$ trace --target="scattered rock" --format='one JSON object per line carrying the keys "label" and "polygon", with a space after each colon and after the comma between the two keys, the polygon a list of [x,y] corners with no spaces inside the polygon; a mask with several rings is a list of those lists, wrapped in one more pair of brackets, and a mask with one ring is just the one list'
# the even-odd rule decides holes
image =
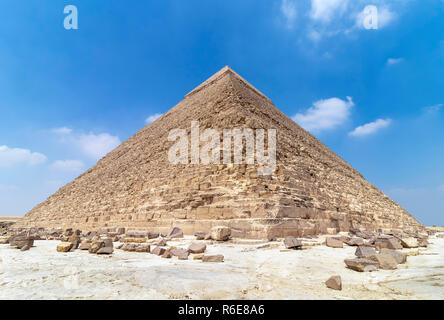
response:
{"label": "scattered rock", "polygon": [[135,247],[135,251],[138,252],[143,252],[150,253],[150,245],[139,245]]}
{"label": "scattered rock", "polygon": [[327,228],[327,234],[332,235],[333,235],[338,233],[336,228]]}
{"label": "scattered rock", "polygon": [[366,246],[360,246],[356,249],[355,254],[356,256],[360,258],[369,258],[377,254],[376,250],[372,247]]}
{"label": "scattered rock", "polygon": [[333,276],[329,278],[325,283],[327,287],[336,290],[342,290],[342,281],[340,276]]}
{"label": "scattered rock", "polygon": [[377,254],[371,258],[373,259],[371,260],[377,261],[380,269],[387,270],[393,270],[397,268],[397,264],[398,264],[394,257],[390,254]]}
{"label": "scattered rock", "polygon": [[385,248],[388,249],[398,250],[403,248],[401,243],[402,242],[397,239],[393,237],[389,238],[381,238],[381,237],[375,240],[375,245],[378,250]]}
{"label": "scattered rock", "polygon": [[421,247],[427,247],[428,245],[429,244],[427,239],[425,238],[421,238],[419,239],[418,240],[418,246]]}
{"label": "scattered rock", "polygon": [[88,248],[89,253],[96,253],[103,247],[105,246],[104,241],[93,241],[91,244],[89,250]]}
{"label": "scattered rock", "polygon": [[418,243],[417,239],[412,237],[407,237],[409,238],[402,238],[401,241],[402,247],[407,248],[418,248]]}
{"label": "scattered rock", "polygon": [[147,238],[124,238],[123,241],[127,243],[146,243]]}
{"label": "scattered rock", "polygon": [[8,244],[9,242],[8,243],[8,238],[0,238],[0,244]]}
{"label": "scattered rock", "polygon": [[210,233],[211,239],[218,241],[225,241],[229,240],[231,233],[231,229],[227,227],[223,226],[216,226],[212,228]]}
{"label": "scattered rock", "polygon": [[147,236],[149,240],[150,239],[154,239],[159,237],[159,232],[148,232]]}
{"label": "scattered rock", "polygon": [[132,243],[126,243],[128,244],[124,244],[121,248],[123,251],[134,252],[136,251],[136,245]]}
{"label": "scattered rock", "polygon": [[112,254],[113,252],[113,247],[108,247],[107,246],[100,248],[97,252],[97,254]]}
{"label": "scattered rock", "polygon": [[27,251],[32,247],[28,245],[30,244],[28,244],[24,246],[19,250],[23,251]]}
{"label": "scattered rock", "polygon": [[363,246],[364,244],[364,240],[361,238],[355,237],[351,237],[353,238],[347,238],[345,242],[347,245],[352,246]]}
{"label": "scattered rock", "polygon": [[289,236],[284,239],[284,244],[287,249],[301,249],[302,245],[302,241],[292,236]]}
{"label": "scattered rock", "polygon": [[168,259],[172,257],[172,255],[170,251],[166,250],[165,250],[161,256],[162,258],[166,258]]}
{"label": "scattered rock", "polygon": [[345,259],[344,261],[347,267],[353,270],[360,272],[372,271],[376,270],[378,264],[379,263],[373,260],[362,258],[356,258],[354,259]]}
{"label": "scattered rock", "polygon": [[116,229],[116,233],[119,235],[125,234],[125,229],[124,227],[120,227]]}
{"label": "scattered rock", "polygon": [[161,256],[166,251],[165,249],[158,246],[154,248],[151,252],[153,254]]}
{"label": "scattered rock", "polygon": [[196,240],[204,240],[207,233],[203,231],[196,231],[194,235],[196,238]]}
{"label": "scattered rock", "polygon": [[222,255],[206,255],[202,256],[202,261],[205,262],[223,262],[224,260],[224,256]]}
{"label": "scattered rock", "polygon": [[202,259],[204,255],[202,254],[198,254],[194,256],[193,255],[193,260],[202,260]]}
{"label": "scattered rock", "polygon": [[167,245],[167,241],[163,238],[162,238],[157,242],[157,246],[165,246]]}
{"label": "scattered rock", "polygon": [[444,234],[439,234],[435,236],[438,238],[444,238]]}
{"label": "scattered rock", "polygon": [[91,245],[91,243],[87,242],[82,242],[79,247],[80,250],[89,250],[89,249]]}
{"label": "scattered rock", "polygon": [[24,248],[22,247],[27,246],[32,247],[34,243],[34,239],[30,237],[24,236],[17,236],[9,239],[9,244],[19,249]]}
{"label": "scattered rock", "polygon": [[330,237],[326,238],[326,246],[334,248],[343,248],[343,242],[340,240],[333,238]]}
{"label": "scattered rock", "polygon": [[189,255],[189,252],[187,250],[180,248],[175,248],[173,247],[168,250],[173,256],[177,256],[180,260],[187,260]]}
{"label": "scattered rock", "polygon": [[171,238],[183,238],[183,233],[182,229],[181,229],[177,227],[173,227],[167,235],[166,237]]}
{"label": "scattered rock", "polygon": [[398,251],[390,249],[386,249],[385,248],[381,249],[380,253],[384,254],[388,254],[392,255],[398,264],[402,264],[406,262],[407,256],[407,255]]}
{"label": "scattered rock", "polygon": [[69,252],[71,249],[73,245],[71,242],[62,242],[61,244],[57,245],[57,252]]}
{"label": "scattered rock", "polygon": [[188,248],[188,252],[190,253],[197,254],[205,252],[206,248],[206,244],[202,243],[192,243]]}

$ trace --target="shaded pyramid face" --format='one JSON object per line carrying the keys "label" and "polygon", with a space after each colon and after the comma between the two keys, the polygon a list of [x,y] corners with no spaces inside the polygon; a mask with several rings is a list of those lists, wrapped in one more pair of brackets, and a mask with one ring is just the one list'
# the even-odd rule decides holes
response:
{"label": "shaded pyramid face", "polygon": [[[335,228],[339,231],[346,231],[352,227],[370,230],[383,229],[417,229],[422,227],[411,215],[363,178],[360,174],[328,148],[277,109],[269,99],[229,68],[225,67],[190,93],[178,104],[156,121],[138,132],[110,153],[89,170],[30,211],[21,222],[22,225],[61,228],[96,229],[102,227],[125,227],[155,231],[165,231],[174,226],[181,227],[187,235],[199,230],[208,231],[213,225],[224,225],[231,227],[233,236],[253,238],[263,238],[269,236],[303,235],[326,233],[328,228]],[[224,129],[243,128],[276,130],[276,167],[271,175],[259,175],[257,163],[251,164],[175,164],[171,163],[168,154],[175,141],[168,141],[170,130],[183,129],[190,135],[192,121],[198,121],[200,130],[213,129],[221,133]],[[192,156],[189,147],[189,160]]]}

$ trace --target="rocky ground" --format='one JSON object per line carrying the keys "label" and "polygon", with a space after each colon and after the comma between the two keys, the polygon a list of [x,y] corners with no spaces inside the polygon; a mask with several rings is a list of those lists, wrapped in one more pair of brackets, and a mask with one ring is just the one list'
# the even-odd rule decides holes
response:
{"label": "rocky ground", "polygon": [[[190,254],[188,260],[180,260],[176,257],[166,259],[154,254],[143,252],[130,252],[119,249],[121,242],[115,242],[113,253],[109,255],[90,254],[87,250],[77,250],[70,252],[57,252],[60,240],[36,240],[29,251],[21,251],[8,244],[0,244],[0,299],[440,299],[444,299],[444,239],[437,234],[430,237],[428,247],[398,250],[409,255],[406,263],[398,265],[396,270],[379,270],[372,272],[359,272],[346,268],[345,259],[355,258],[356,247],[345,245],[341,249],[325,246],[325,235],[314,239],[302,239],[302,250],[287,249],[282,241],[260,241],[232,239],[224,242],[208,240],[200,240],[207,245],[205,255],[224,255],[224,262],[214,263],[193,259],[198,254]],[[196,238],[188,237],[168,239],[168,246],[187,248]],[[327,288],[325,281],[336,274],[342,278],[342,291]]]}

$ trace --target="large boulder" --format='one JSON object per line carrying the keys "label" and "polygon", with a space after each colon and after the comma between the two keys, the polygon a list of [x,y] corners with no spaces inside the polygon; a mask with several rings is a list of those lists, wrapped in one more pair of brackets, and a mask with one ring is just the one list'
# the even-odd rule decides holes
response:
{"label": "large boulder", "polygon": [[380,237],[375,240],[375,245],[378,250],[385,248],[388,249],[398,250],[403,248],[401,241],[394,237]]}
{"label": "large boulder", "polygon": [[216,226],[212,228],[210,233],[211,237],[211,239],[218,241],[225,241],[229,240],[231,233],[231,229],[227,227],[223,226]]}
{"label": "large boulder", "polygon": [[327,237],[329,238],[326,238],[326,243],[325,241],[326,246],[334,248],[343,248],[343,242],[340,240],[331,237]]}
{"label": "large boulder", "polygon": [[378,266],[378,262],[377,262],[373,260],[362,258],[356,258],[354,259],[345,259],[344,261],[347,267],[351,269],[356,271],[361,272],[375,271]]}
{"label": "large boulder", "polygon": [[418,240],[416,238],[412,237],[407,237],[409,238],[402,238],[401,241],[402,247],[407,248],[418,248]]}
{"label": "large boulder", "polygon": [[62,242],[61,244],[57,245],[57,252],[69,252],[72,248],[73,244],[70,242]]}
{"label": "large boulder", "polygon": [[92,242],[90,248],[88,249],[89,253],[93,253],[96,254],[101,248],[105,246],[105,245],[104,241],[97,240]]}
{"label": "large boulder", "polygon": [[329,278],[325,283],[327,287],[336,290],[342,290],[342,281],[340,276],[333,276]]}
{"label": "large boulder", "polygon": [[366,246],[360,246],[356,249],[355,254],[356,256],[360,258],[369,258],[377,254],[376,250],[372,247]]}
{"label": "large boulder", "polygon": [[285,238],[283,242],[284,242],[285,247],[288,249],[301,249],[302,245],[302,241],[292,236],[289,236]]}
{"label": "large boulder", "polygon": [[345,243],[350,246],[363,246],[364,244],[364,240],[362,238],[356,237],[351,237],[346,239]]}
{"label": "large boulder", "polygon": [[389,270],[393,270],[397,268],[397,264],[398,264],[395,258],[390,254],[378,254],[374,256],[371,259],[377,262],[380,269]]}
{"label": "large boulder", "polygon": [[194,235],[196,238],[196,240],[204,240],[206,235],[207,235],[207,233],[203,231],[196,231],[194,234]]}
{"label": "large boulder", "polygon": [[160,232],[148,232],[147,235],[148,239],[153,239],[158,238],[160,234],[158,233]]}
{"label": "large boulder", "polygon": [[205,252],[206,248],[206,244],[202,243],[192,243],[188,248],[188,252],[190,253],[197,254]]}
{"label": "large boulder", "polygon": [[158,246],[154,248],[151,252],[152,254],[160,256],[163,255],[166,250],[164,250],[166,249]]}
{"label": "large boulder", "polygon": [[169,250],[172,255],[178,257],[179,260],[188,260],[189,254],[188,250],[180,248],[172,248]]}
{"label": "large boulder", "polygon": [[15,237],[9,238],[9,244],[19,249],[20,249],[26,246],[32,247],[34,243],[34,239],[32,237],[24,236],[17,236]]}
{"label": "large boulder", "polygon": [[150,245],[138,245],[135,247],[135,251],[138,252],[150,253]]}
{"label": "large boulder", "polygon": [[173,227],[169,232],[167,235],[167,238],[183,238],[183,233],[182,229],[181,229],[177,227]]}
{"label": "large boulder", "polygon": [[107,246],[100,248],[97,252],[97,254],[112,254],[113,252],[113,247],[105,247]]}
{"label": "large boulder", "polygon": [[406,254],[398,251],[397,250],[387,249],[383,248],[385,249],[381,249],[380,253],[383,254],[387,254],[392,255],[398,264],[401,264],[406,262],[407,256]]}

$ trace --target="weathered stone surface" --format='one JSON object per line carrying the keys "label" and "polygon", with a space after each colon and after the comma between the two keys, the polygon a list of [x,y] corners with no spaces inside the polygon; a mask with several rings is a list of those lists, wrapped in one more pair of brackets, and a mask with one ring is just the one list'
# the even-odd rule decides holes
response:
{"label": "weathered stone surface", "polygon": [[167,235],[168,238],[183,238],[183,233],[182,229],[178,228],[179,227],[175,227],[170,230],[170,231]]}
{"label": "weathered stone surface", "polygon": [[376,248],[379,250],[383,248],[389,249],[398,250],[403,248],[400,240],[397,239],[393,237],[389,238],[382,238],[376,239],[375,244]]}
{"label": "weathered stone surface", "polygon": [[86,243],[82,242],[79,246],[79,249],[82,250],[89,250],[90,246],[91,248],[91,243]]}
{"label": "weathered stone surface", "polygon": [[360,258],[369,258],[377,254],[376,250],[372,247],[366,246],[360,246],[356,249],[355,254],[356,256]]}
{"label": "weathered stone surface", "polygon": [[[324,234],[332,230],[347,231],[351,228],[374,231],[380,228],[422,229],[421,225],[401,207],[368,182],[364,177],[322,143],[277,109],[270,100],[230,68],[225,67],[186,96],[180,103],[159,119],[141,130],[103,158],[93,167],[34,208],[17,223],[18,227],[35,226],[93,230],[115,226],[164,232],[170,229],[173,223],[187,234],[192,234],[197,230],[208,230],[215,225],[223,225],[232,228],[232,237],[253,238],[266,238],[269,233],[279,238],[290,236],[301,237],[313,234]],[[174,165],[168,159],[168,152],[173,144],[168,138],[169,132],[178,128],[189,130],[193,120],[199,120],[200,128],[210,128],[220,131],[224,129],[249,128],[276,129],[277,153],[276,169],[271,176],[258,175],[258,165],[234,164],[206,165],[202,164]]]}
{"label": "weathered stone surface", "polygon": [[196,231],[194,234],[194,235],[196,238],[196,240],[204,240],[205,236],[207,235],[207,233],[203,231]]}
{"label": "weathered stone surface", "polygon": [[327,287],[336,290],[342,290],[342,281],[340,276],[333,276],[329,278],[325,283]]}
{"label": "weathered stone surface", "polygon": [[123,251],[134,252],[135,252],[137,247],[136,244],[132,243],[126,243],[128,244],[124,244],[121,248]]}
{"label": "weathered stone surface", "polygon": [[126,243],[146,243],[147,239],[145,238],[125,238],[122,240]]}
{"label": "weathered stone surface", "polygon": [[206,248],[206,244],[202,243],[192,243],[188,248],[188,252],[190,253],[197,254],[205,252]]}
{"label": "weathered stone surface", "polygon": [[150,239],[154,239],[159,237],[160,236],[159,232],[148,232],[147,236],[149,240]]}
{"label": "weathered stone surface", "polygon": [[158,246],[154,248],[151,252],[152,254],[161,256],[166,251],[165,248],[162,248]]}
{"label": "weathered stone surface", "polygon": [[363,246],[364,244],[364,240],[362,238],[356,237],[350,237],[352,238],[347,238],[345,241],[346,244],[350,246]]}
{"label": "weathered stone surface", "polygon": [[97,254],[112,254],[113,252],[113,247],[108,247],[107,246],[100,248],[97,252]]}
{"label": "weathered stone surface", "polygon": [[32,247],[34,243],[34,239],[30,237],[26,236],[15,236],[17,237],[13,237],[8,240],[10,245],[15,247],[19,249],[24,248],[22,247],[27,246]]}
{"label": "weathered stone surface", "polygon": [[378,266],[378,262],[369,259],[361,258],[356,258],[354,259],[345,259],[344,261],[347,267],[353,270],[360,272],[373,271]]}
{"label": "weathered stone surface", "polygon": [[105,246],[105,245],[104,241],[93,241],[91,244],[89,250],[88,248],[89,253],[97,253],[101,248]]}
{"label": "weathered stone surface", "polygon": [[418,240],[418,246],[421,247],[427,247],[428,245],[429,244],[427,239],[425,238],[421,238],[419,239]]}
{"label": "weathered stone surface", "polygon": [[168,250],[173,256],[182,257],[184,259],[188,259],[189,252],[185,249],[181,248],[177,248],[173,247]]}
{"label": "weathered stone surface", "polygon": [[202,261],[205,262],[223,262],[224,260],[224,256],[222,255],[206,255],[202,256]]}
{"label": "weathered stone surface", "polygon": [[326,246],[334,248],[343,248],[343,242],[340,240],[329,237],[327,238],[326,239]]}
{"label": "weathered stone surface", "polygon": [[138,245],[135,247],[135,251],[138,252],[143,252],[150,253],[150,245]]}
{"label": "weathered stone surface", "polygon": [[161,257],[164,258],[168,258],[166,259],[172,258],[172,255],[170,251],[166,250],[162,253]]}
{"label": "weathered stone surface", "polygon": [[409,238],[402,238],[401,241],[402,247],[407,248],[418,248],[418,243],[417,239],[412,237],[407,237]]}
{"label": "weathered stone surface", "polygon": [[405,263],[407,258],[407,254],[400,252],[396,250],[382,248],[380,252],[382,254],[387,254],[392,255],[398,264],[400,264]]}
{"label": "weathered stone surface", "polygon": [[292,236],[289,236],[284,239],[284,244],[287,249],[300,249],[302,246],[302,241]]}
{"label": "weathered stone surface", "polygon": [[231,233],[231,229],[227,227],[223,226],[216,226],[212,228],[210,233],[211,237],[211,239],[218,241],[225,241],[229,240]]}
{"label": "weathered stone surface", "polygon": [[373,256],[372,259],[373,260],[378,262],[378,266],[380,269],[389,270],[393,270],[397,268],[397,262],[393,256],[394,255],[388,254],[377,254]]}
{"label": "weathered stone surface", "polygon": [[74,245],[70,242],[62,242],[61,244],[57,245],[57,252],[69,252],[73,246]]}
{"label": "weathered stone surface", "polygon": [[157,246],[165,246],[167,245],[167,241],[163,238],[162,238],[157,242]]}
{"label": "weathered stone surface", "polygon": [[22,251],[27,251],[32,247],[28,244],[27,244],[20,249]]}

